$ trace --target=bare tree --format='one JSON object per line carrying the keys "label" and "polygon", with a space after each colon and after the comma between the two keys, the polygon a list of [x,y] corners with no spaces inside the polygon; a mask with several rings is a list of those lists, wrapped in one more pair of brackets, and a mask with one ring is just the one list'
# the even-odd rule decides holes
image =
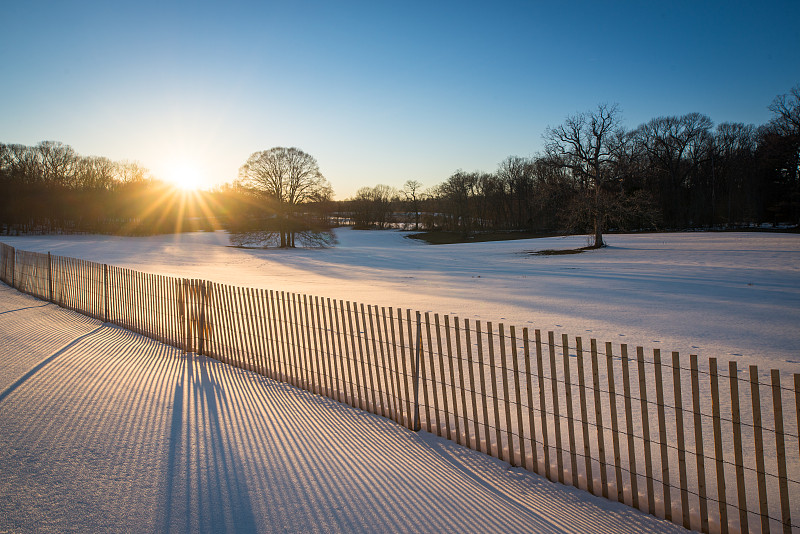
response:
{"label": "bare tree", "polygon": [[280,222],[278,230],[280,237],[280,248],[295,247],[295,234],[298,230],[298,207],[304,203],[328,200],[332,194],[332,189],[320,171],[317,161],[314,157],[297,148],[276,147],[268,150],[253,153],[239,171],[239,176],[243,184],[259,193],[272,203]]}
{"label": "bare tree", "polygon": [[615,148],[613,142],[620,127],[620,113],[616,105],[610,106],[601,103],[594,111],[582,113],[568,117],[562,125],[555,127],[548,127],[544,135],[546,155],[553,164],[569,170],[581,185],[581,189],[587,193],[594,233],[593,247],[598,248],[604,246],[603,237],[604,207],[605,203],[601,202],[601,190],[605,182],[613,178],[612,168],[615,157]]}
{"label": "bare tree", "polygon": [[774,117],[770,123],[784,135],[800,135],[800,84],[791,89],[788,94],[778,95],[768,109],[774,113]]}
{"label": "bare tree", "polygon": [[423,185],[420,181],[414,180],[406,180],[401,191],[403,194],[408,205],[415,216],[415,230],[419,230],[420,216],[420,206],[423,199],[422,189]]}

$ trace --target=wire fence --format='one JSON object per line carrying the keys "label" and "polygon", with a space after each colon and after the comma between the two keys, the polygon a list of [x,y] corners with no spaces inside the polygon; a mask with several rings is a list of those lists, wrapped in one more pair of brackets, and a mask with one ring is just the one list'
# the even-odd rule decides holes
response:
{"label": "wire fence", "polygon": [[542,475],[703,532],[800,531],[800,374],[784,376],[777,370],[741,369],[731,360],[724,375],[716,358],[701,363],[695,354],[683,359],[676,351],[665,358],[660,350],[607,343],[532,329],[306,295],[155,275],[81,260],[18,250],[0,243],[0,280],[23,292],[197,354],[206,355],[393,420],[413,430],[422,429]]}

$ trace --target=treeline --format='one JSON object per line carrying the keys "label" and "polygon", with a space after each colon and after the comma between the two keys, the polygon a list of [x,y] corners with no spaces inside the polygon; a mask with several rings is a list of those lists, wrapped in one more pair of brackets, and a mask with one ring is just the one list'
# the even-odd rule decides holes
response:
{"label": "treeline", "polygon": [[[0,234],[102,233],[124,235],[147,235],[188,231],[226,229],[234,234],[237,244],[256,242],[271,244],[272,235],[279,230],[278,245],[288,246],[279,236],[289,234],[303,244],[330,241],[328,237],[317,230],[330,228],[329,214],[333,211],[329,191],[297,200],[295,191],[292,197],[293,209],[289,210],[279,191],[261,189],[241,180],[218,187],[211,191],[183,191],[152,176],[149,170],[137,163],[113,161],[105,157],[83,156],[62,142],[44,141],[34,146],[15,144],[0,144]],[[292,182],[277,180],[282,184]]]}
{"label": "treeline", "polygon": [[105,157],[81,156],[71,147],[59,142],[45,141],[33,146],[14,144],[0,144],[0,232],[5,234],[54,233],[111,233],[129,235],[141,235],[207,228],[214,220],[201,214],[198,204],[189,201],[177,190],[152,177],[149,171],[137,163],[112,161]]}
{"label": "treeline", "polygon": [[621,127],[618,108],[599,105],[598,110],[568,117],[564,124],[545,131],[545,152],[530,158],[510,157],[501,162],[494,173],[456,171],[442,183],[421,192],[419,182],[408,182],[401,191],[382,185],[361,188],[354,197],[340,204],[341,211],[349,214],[357,228],[397,226],[466,233],[500,230],[599,232],[609,230],[703,227],[733,227],[766,223],[800,224],[800,85],[786,95],[778,96],[769,107],[774,116],[767,124],[759,126],[736,123],[713,124],[710,118],[700,113],[655,118],[629,131]]}
{"label": "treeline", "polygon": [[208,192],[185,193],[158,180],[138,163],[117,162],[101,157],[79,155],[68,145],[47,140],[34,146],[0,143],[0,233],[108,233],[138,235],[224,228],[230,230],[245,245],[258,242],[278,246],[311,243],[336,220],[347,221],[359,228],[403,228],[455,232],[465,235],[483,231],[594,232],[596,246],[602,246],[602,232],[610,230],[703,228],[785,223],[800,225],[800,89],[800,85],[771,102],[772,120],[761,126],[733,123],[714,125],[709,117],[699,113],[655,118],[631,130],[623,129],[618,108],[600,105],[597,110],[568,117],[563,124],[545,130],[543,152],[532,157],[507,157],[494,172],[456,171],[440,184],[426,188],[417,180],[408,180],[400,190],[384,185],[362,188],[350,199],[334,203],[330,186],[321,174],[314,158],[298,149],[277,147],[253,154],[240,170],[239,180]]}

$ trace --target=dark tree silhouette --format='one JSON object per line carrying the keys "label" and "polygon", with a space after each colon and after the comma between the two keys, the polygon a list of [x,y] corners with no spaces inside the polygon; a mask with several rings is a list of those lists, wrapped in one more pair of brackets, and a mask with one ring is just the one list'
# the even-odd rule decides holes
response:
{"label": "dark tree silhouette", "polygon": [[593,247],[598,248],[604,246],[603,237],[604,208],[605,204],[601,199],[601,191],[605,183],[613,178],[612,170],[615,159],[614,135],[619,129],[620,120],[618,107],[601,104],[596,110],[568,117],[562,125],[555,127],[548,127],[544,135],[546,153],[552,164],[569,170],[579,182],[587,195],[593,226],[594,240]]}

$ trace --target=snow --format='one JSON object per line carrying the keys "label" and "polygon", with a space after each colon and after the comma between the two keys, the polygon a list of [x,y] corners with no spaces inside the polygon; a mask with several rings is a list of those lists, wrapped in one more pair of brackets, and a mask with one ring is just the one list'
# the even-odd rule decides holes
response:
{"label": "snow", "polygon": [[537,250],[585,247],[586,236],[433,246],[405,238],[404,233],[393,231],[359,231],[337,228],[338,245],[331,249],[258,250],[230,248],[225,232],[184,234],[139,238],[100,236],[44,236],[4,237],[0,240],[18,248],[92,260],[148,272],[203,279],[230,284],[295,292],[384,306],[398,307],[566,333],[606,341],[699,355],[701,360],[711,357],[793,373],[800,369],[800,235],[773,233],[669,233],[606,236],[610,247],[573,255],[544,256],[527,254]]}
{"label": "snow", "polygon": [[[382,418],[202,356],[190,355],[122,329],[39,301],[0,284],[0,455],[0,532],[645,532],[679,532],[681,528],[628,507],[543,478],[424,432],[415,433]],[[64,238],[59,253],[84,256],[120,264],[125,257],[153,269],[199,269],[199,263],[182,263],[182,251],[208,249],[206,260],[241,264],[250,275],[270,265],[277,268],[276,258],[298,258],[309,262],[333,251],[282,253],[236,251],[207,245],[214,235],[186,236],[176,245],[168,239]],[[347,247],[345,232],[339,258],[360,253]],[[55,240],[25,239],[24,244],[58,245]],[[400,241],[407,251],[431,250]],[[145,252],[160,243],[165,256]],[[399,257],[384,249],[387,266]],[[223,274],[220,263],[206,274]],[[298,261],[282,267],[288,273]],[[382,243],[378,233],[367,236]]]}

